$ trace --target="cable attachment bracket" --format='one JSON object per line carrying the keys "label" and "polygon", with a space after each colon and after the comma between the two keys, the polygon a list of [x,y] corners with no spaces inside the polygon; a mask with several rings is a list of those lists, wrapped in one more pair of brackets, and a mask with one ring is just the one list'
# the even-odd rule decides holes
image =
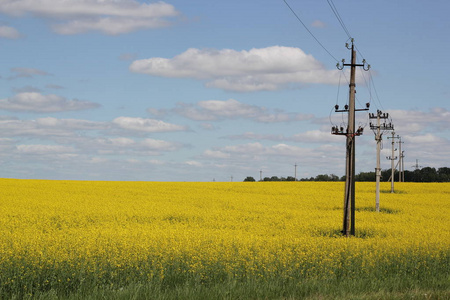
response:
{"label": "cable attachment bracket", "polygon": [[365,71],[369,71],[371,66],[369,65],[371,64],[367,64],[365,59],[363,59],[362,62],[363,66],[362,66]]}
{"label": "cable attachment bracket", "polygon": [[345,59],[342,59],[342,65],[339,61],[336,65],[337,69],[342,70],[343,70],[345,63]]}

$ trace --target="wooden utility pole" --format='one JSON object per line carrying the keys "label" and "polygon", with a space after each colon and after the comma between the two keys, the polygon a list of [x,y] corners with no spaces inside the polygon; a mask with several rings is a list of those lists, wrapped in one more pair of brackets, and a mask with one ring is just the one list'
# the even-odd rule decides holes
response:
{"label": "wooden utility pole", "polygon": [[297,181],[297,166],[298,166],[296,162],[294,166],[295,168],[294,181]]}
{"label": "wooden utility pole", "polygon": [[401,137],[397,137],[399,138],[398,145],[399,143],[399,164],[398,162],[399,170],[399,176],[398,181],[401,182],[402,182],[403,170],[403,153],[401,149],[401,144],[405,142],[403,142],[401,141]]}
{"label": "wooden utility pole", "polygon": [[390,176],[391,182],[391,193],[394,193],[394,177],[395,173],[394,160],[398,159],[397,158],[395,155],[395,139],[398,138],[399,138],[399,136],[395,137],[395,133],[396,132],[392,131],[392,137],[388,137],[388,139],[391,138],[392,140],[392,155],[386,158],[391,160],[391,178]]}
{"label": "wooden utility pole", "polygon": [[401,154],[401,158],[400,156],[402,168],[402,182],[405,182],[405,178],[404,165],[404,155],[405,157],[404,152],[406,151],[402,151]]}
{"label": "wooden utility pole", "polygon": [[[337,64],[337,68],[341,70],[346,66],[350,66],[349,100],[349,104],[344,110],[340,110],[338,105],[335,106],[337,112],[348,112],[348,122],[346,131],[344,133],[344,128],[333,126],[332,129],[332,134],[345,135],[346,137],[346,177],[344,203],[343,232],[343,235],[347,236],[351,235],[355,235],[355,137],[361,135],[363,131],[362,126],[355,130],[355,111],[360,111],[355,108],[355,74],[357,66],[363,67],[365,70],[369,70],[370,66],[368,64],[366,69],[365,59],[362,64],[356,64],[356,52],[354,48],[353,38],[352,41],[351,49],[347,43],[346,46],[351,52],[351,64],[346,64],[344,58],[342,61],[342,65]],[[370,105],[368,103],[366,109],[360,109],[363,110],[368,110]]]}
{"label": "wooden utility pole", "polygon": [[377,119],[377,125],[370,123],[370,128],[374,131],[375,135],[375,139],[377,143],[377,151],[376,162],[377,164],[375,169],[376,177],[376,211],[379,212],[380,208],[380,185],[381,173],[380,160],[380,156],[382,137],[384,131],[389,130],[394,130],[392,123],[387,124],[385,121],[382,125],[381,123],[381,119],[385,119],[389,118],[389,113],[383,113],[379,110],[377,110],[377,114],[369,114],[369,119]]}

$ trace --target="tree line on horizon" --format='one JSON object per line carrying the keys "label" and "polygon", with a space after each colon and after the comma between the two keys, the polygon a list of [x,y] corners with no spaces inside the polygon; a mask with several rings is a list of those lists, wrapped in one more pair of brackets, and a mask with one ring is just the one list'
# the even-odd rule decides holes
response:
{"label": "tree line on horizon", "polygon": [[[426,167],[414,170],[415,171],[404,170],[404,182],[450,182],[450,167],[441,167],[437,169],[430,167]],[[297,179],[292,176],[282,177],[275,176],[265,177],[261,180],[257,181],[345,181],[345,175],[340,177],[334,174],[321,174],[314,177]],[[366,182],[376,181],[376,175],[374,171],[370,172],[361,172],[355,176],[355,181]],[[387,169],[381,171],[381,181],[389,181],[391,176],[391,169]],[[256,181],[253,177],[249,176],[242,181],[247,182],[254,182]],[[397,169],[394,174],[394,180],[398,182],[399,172]]]}

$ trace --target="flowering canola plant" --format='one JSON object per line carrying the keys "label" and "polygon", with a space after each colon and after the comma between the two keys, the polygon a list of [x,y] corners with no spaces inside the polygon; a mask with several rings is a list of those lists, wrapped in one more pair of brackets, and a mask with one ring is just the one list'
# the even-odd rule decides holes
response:
{"label": "flowering canola plant", "polygon": [[398,183],[394,194],[388,193],[390,186],[382,182],[381,211],[375,212],[374,183],[356,183],[356,237],[345,238],[340,235],[343,215],[343,182],[289,182],[225,183],[60,181],[0,179],[1,190],[0,213],[0,293],[24,294],[53,289],[75,290],[82,285],[103,286],[123,286],[135,282],[156,282],[172,284],[191,282],[201,284],[231,279],[236,281],[255,280],[269,281],[274,278],[292,280],[410,276],[418,280],[449,273],[450,257],[450,183]]}

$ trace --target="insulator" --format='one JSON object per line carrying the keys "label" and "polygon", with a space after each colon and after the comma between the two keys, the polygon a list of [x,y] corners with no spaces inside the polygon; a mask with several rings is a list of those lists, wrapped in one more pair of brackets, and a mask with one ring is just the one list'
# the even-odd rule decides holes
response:
{"label": "insulator", "polygon": [[348,109],[349,106],[347,104],[344,106],[345,110],[349,110]]}
{"label": "insulator", "polygon": [[335,106],[335,110],[338,110],[339,109],[339,105],[336,104]]}
{"label": "insulator", "polygon": [[342,127],[340,127],[340,132],[343,132],[344,128]]}
{"label": "insulator", "polygon": [[368,103],[370,102],[366,103],[366,108],[370,108],[370,103]]}

